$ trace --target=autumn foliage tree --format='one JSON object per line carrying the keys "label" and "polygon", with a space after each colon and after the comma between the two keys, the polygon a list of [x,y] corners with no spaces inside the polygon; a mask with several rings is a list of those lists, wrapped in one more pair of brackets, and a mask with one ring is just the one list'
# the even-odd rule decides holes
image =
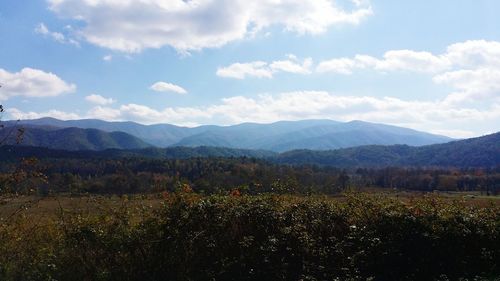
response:
{"label": "autumn foliage tree", "polygon": [[[41,173],[37,167],[38,159],[31,157],[26,159],[22,159],[13,172],[7,174],[7,176],[0,178],[0,192],[5,193],[17,193],[21,191],[24,193],[33,191],[36,184],[34,183],[42,183],[46,184],[46,176],[42,173]],[[0,103],[0,146],[6,145],[11,143],[11,139],[15,139],[15,144],[19,144],[22,142],[25,131],[24,127],[13,126],[7,127],[3,121],[3,114],[5,111],[4,106]]]}

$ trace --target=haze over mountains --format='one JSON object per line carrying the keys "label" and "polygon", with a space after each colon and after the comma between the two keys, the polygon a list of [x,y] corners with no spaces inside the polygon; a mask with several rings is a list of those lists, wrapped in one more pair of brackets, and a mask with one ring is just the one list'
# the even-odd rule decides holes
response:
{"label": "haze over mountains", "polygon": [[[110,148],[133,149],[143,148],[149,144],[157,147],[180,146],[194,147],[201,146],[207,146],[263,150],[282,152],[297,149],[324,150],[343,148],[365,145],[390,145],[401,144],[413,146],[419,146],[447,142],[453,140],[447,137],[394,126],[357,121],[343,123],[329,120],[282,121],[270,124],[245,123],[231,126],[202,126],[191,128],[167,124],[145,125],[132,122],[109,122],[93,119],[64,121],[51,118],[43,118],[34,120],[10,121],[5,122],[7,126],[16,124],[25,128],[32,133],[25,144],[52,147],[50,148],[68,149],[64,147],[50,146],[32,140],[46,138],[37,135],[50,132],[52,138],[77,138],[84,137],[86,141],[72,140],[68,143],[95,143],[88,140],[89,131],[69,132],[60,128],[75,128],[100,130],[100,134],[92,130],[93,135],[99,134],[99,138],[110,140],[106,142],[98,142],[98,145],[70,146],[74,149],[99,150]],[[116,132],[121,132],[120,138],[127,139],[124,143],[112,136],[118,137]]]}

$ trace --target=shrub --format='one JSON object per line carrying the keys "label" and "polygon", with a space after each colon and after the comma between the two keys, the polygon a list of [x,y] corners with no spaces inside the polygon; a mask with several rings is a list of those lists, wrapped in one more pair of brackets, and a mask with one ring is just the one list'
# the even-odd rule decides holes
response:
{"label": "shrub", "polygon": [[467,207],[459,202],[443,201],[435,197],[427,197],[406,203],[378,196],[352,195],[342,198],[281,196],[273,195],[247,196],[212,196],[204,197],[191,193],[166,195],[161,207],[156,209],[136,204],[132,207],[125,198],[121,205],[106,208],[106,212],[92,212],[62,213],[41,224],[33,225],[25,217],[3,224],[0,229],[0,280],[493,280],[500,275],[498,263],[500,259],[500,211],[498,207]]}

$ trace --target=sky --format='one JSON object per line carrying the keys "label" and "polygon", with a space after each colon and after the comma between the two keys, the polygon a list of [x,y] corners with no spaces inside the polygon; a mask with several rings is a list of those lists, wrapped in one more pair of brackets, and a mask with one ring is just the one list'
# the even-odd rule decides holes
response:
{"label": "sky", "polygon": [[458,138],[474,137],[500,131],[500,0],[438,0],[434,1],[352,0],[114,0],[0,0],[0,102],[6,110],[2,119],[33,119],[48,116],[66,120],[71,119],[96,118],[111,121],[133,121],[145,124],[166,123],[184,126],[237,124],[245,122],[269,123],[281,120],[330,119],[340,121],[359,120],[396,125]]}

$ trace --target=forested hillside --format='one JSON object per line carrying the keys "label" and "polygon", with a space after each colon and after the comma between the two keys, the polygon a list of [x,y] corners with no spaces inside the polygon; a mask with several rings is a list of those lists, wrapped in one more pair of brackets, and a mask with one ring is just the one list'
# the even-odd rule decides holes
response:
{"label": "forested hillside", "polygon": [[325,151],[298,150],[286,152],[279,155],[274,159],[277,163],[292,164],[307,164],[328,165],[340,167],[373,167],[396,166],[404,166],[423,167],[427,166],[450,167],[494,167],[500,165],[500,132],[482,137],[440,144],[418,147],[412,147],[404,145],[386,146],[365,146],[335,150]]}
{"label": "forested hillside", "polygon": [[249,150],[218,147],[179,147],[163,148],[149,147],[141,149],[109,149],[100,151],[92,150],[70,150],[52,149],[44,147],[39,147],[12,145],[0,146],[0,151],[4,161],[14,161],[21,158],[34,157],[42,159],[50,158],[55,159],[91,159],[95,158],[100,159],[138,158],[167,159],[184,159],[202,157],[202,158],[211,157],[216,157],[225,158],[236,157],[271,158],[278,154],[277,153],[261,150]]}
{"label": "forested hillside", "polygon": [[[4,144],[10,145],[15,144],[22,146],[27,146],[44,147],[54,149],[73,151],[80,150],[91,150],[120,149],[138,149],[152,146],[138,138],[123,132],[107,132],[95,129],[65,128],[61,129],[52,127],[32,127],[26,128],[18,126],[12,126],[0,131],[0,139],[5,139]],[[22,128],[22,134],[18,134],[18,128]]]}

